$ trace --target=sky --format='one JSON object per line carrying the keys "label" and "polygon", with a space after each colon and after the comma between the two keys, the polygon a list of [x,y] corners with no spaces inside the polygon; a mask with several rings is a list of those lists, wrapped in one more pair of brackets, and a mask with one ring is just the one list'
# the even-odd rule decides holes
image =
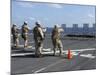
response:
{"label": "sky", "polygon": [[27,22],[30,28],[33,28],[35,26],[35,22],[38,21],[40,21],[43,27],[52,27],[56,24],[59,24],[59,26],[62,24],[66,24],[67,27],[72,27],[72,24],[78,24],[79,27],[82,27],[83,25],[83,23],[89,23],[89,26],[92,27],[92,24],[95,23],[95,6],[86,5],[82,5],[68,4],[62,4],[46,3],[30,2],[26,1],[26,2],[24,1],[20,1],[12,0],[11,5],[11,24],[17,24],[18,27],[21,27],[24,21],[28,21]]}

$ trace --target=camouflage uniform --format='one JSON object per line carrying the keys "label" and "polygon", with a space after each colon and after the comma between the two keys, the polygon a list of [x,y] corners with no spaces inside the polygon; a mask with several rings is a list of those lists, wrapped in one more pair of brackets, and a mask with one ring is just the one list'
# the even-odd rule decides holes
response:
{"label": "camouflage uniform", "polygon": [[27,23],[24,22],[23,26],[22,24],[22,37],[24,40],[24,47],[26,48],[28,45],[28,35],[29,29]]}
{"label": "camouflage uniform", "polygon": [[13,25],[11,30],[13,37],[13,43],[15,47],[18,47],[19,42],[18,35],[18,29],[16,25]]}
{"label": "camouflage uniform", "polygon": [[58,48],[60,52],[59,55],[63,54],[62,53],[63,47],[60,37],[60,32],[61,32],[59,28],[56,26],[55,26],[52,32],[52,37],[51,35],[53,45],[54,49],[53,47],[54,52],[54,56],[56,51]]}
{"label": "camouflage uniform", "polygon": [[42,27],[40,26],[41,25],[36,22],[37,27],[36,25],[33,29],[34,38],[35,44],[35,55],[37,56],[41,56],[41,54],[43,46],[44,35]]}

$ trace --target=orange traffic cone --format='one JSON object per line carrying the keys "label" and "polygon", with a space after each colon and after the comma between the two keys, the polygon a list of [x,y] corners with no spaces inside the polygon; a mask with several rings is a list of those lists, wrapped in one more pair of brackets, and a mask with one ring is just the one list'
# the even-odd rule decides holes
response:
{"label": "orange traffic cone", "polygon": [[71,59],[73,55],[72,54],[70,49],[68,49],[68,51],[67,58],[70,59]]}

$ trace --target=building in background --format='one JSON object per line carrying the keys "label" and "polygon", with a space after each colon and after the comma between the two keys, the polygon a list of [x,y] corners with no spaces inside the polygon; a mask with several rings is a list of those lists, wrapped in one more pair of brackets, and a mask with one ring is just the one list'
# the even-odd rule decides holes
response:
{"label": "building in background", "polygon": [[77,35],[79,31],[78,30],[78,24],[73,24],[73,29],[72,27],[73,35]]}
{"label": "building in background", "polygon": [[84,23],[83,26],[83,35],[88,35],[89,33],[89,24],[88,23]]}
{"label": "building in background", "polygon": [[61,28],[65,29],[64,30],[64,32],[63,32],[65,35],[66,31],[66,24],[61,24]]}
{"label": "building in background", "polygon": [[93,23],[93,29],[97,30],[96,29],[96,23]]}
{"label": "building in background", "polygon": [[92,33],[94,33],[91,35],[96,35],[96,23],[93,23]]}

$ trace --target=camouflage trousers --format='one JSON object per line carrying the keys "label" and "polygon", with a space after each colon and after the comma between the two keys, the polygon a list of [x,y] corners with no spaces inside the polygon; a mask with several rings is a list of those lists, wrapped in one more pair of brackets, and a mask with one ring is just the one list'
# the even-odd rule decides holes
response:
{"label": "camouflage trousers", "polygon": [[54,48],[53,47],[54,55],[55,55],[57,50],[59,50],[59,57],[61,55],[63,50],[63,46],[61,40],[57,39],[52,39],[53,46]]}
{"label": "camouflage trousers", "polygon": [[19,41],[18,37],[17,37],[13,35],[13,45],[16,47],[18,47],[19,43]]}
{"label": "camouflage trousers", "polygon": [[35,41],[35,55],[37,56],[41,56],[42,51],[43,47],[43,41]]}
{"label": "camouflage trousers", "polygon": [[24,47],[27,47],[28,45],[28,33],[22,33],[22,37],[24,40]]}

